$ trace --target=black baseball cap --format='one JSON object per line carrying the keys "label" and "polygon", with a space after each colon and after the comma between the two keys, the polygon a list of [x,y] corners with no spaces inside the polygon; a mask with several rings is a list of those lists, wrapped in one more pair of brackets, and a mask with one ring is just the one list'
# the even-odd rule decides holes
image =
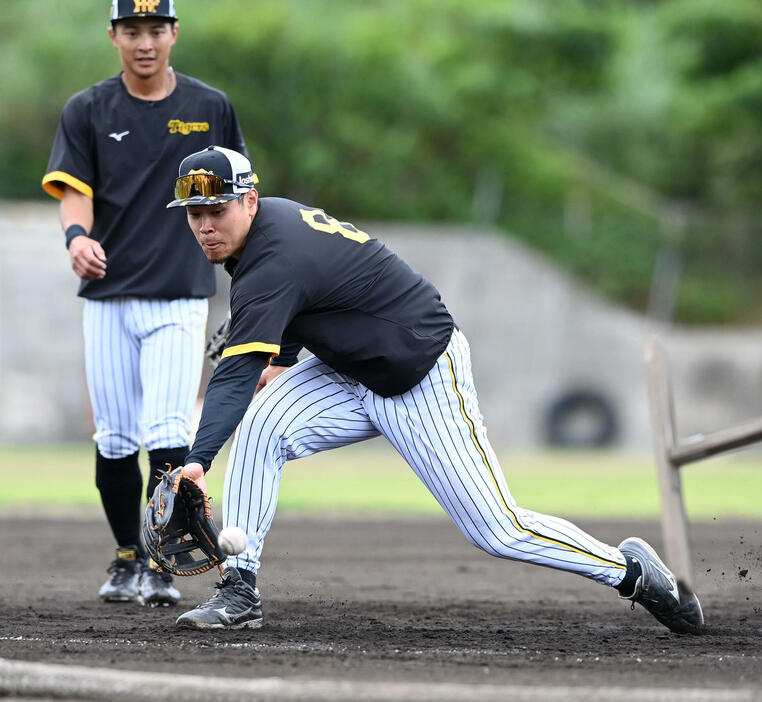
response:
{"label": "black baseball cap", "polygon": [[175,4],[174,0],[112,0],[110,20],[112,24],[119,20],[137,17],[152,17],[163,18],[171,20],[176,20]]}
{"label": "black baseball cap", "polygon": [[174,190],[175,198],[166,208],[181,207],[192,205],[211,205],[232,200],[253,189],[259,180],[248,158],[236,151],[212,145],[206,149],[187,156],[180,164]]}

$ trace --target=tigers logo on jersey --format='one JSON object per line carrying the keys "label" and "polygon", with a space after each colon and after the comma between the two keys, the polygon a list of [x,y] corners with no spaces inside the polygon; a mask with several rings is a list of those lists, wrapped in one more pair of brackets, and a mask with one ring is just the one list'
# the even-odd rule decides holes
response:
{"label": "tigers logo on jersey", "polygon": [[134,0],[134,7],[133,12],[138,13],[155,13],[157,7],[160,3],[160,0]]}
{"label": "tigers logo on jersey", "polygon": [[207,132],[210,130],[210,126],[208,122],[184,122],[178,119],[173,119],[168,122],[169,134],[180,133],[184,135],[188,135],[192,132]]}

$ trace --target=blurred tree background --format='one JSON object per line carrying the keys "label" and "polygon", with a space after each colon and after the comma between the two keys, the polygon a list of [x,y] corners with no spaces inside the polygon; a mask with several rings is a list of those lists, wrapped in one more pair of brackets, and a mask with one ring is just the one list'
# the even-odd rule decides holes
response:
{"label": "blurred tree background", "polygon": [[[762,253],[758,207],[762,184],[762,4],[755,0],[422,0],[177,0],[181,34],[171,59],[174,67],[226,91],[234,103],[261,180],[261,193],[283,195],[321,206],[343,219],[476,222],[494,224],[550,256],[585,283],[633,309],[688,323],[759,323],[762,317],[756,302],[762,291]],[[107,37],[108,0],[3,0],[0,93],[0,198],[45,198],[39,185],[62,106],[70,95],[119,71],[118,58]]]}

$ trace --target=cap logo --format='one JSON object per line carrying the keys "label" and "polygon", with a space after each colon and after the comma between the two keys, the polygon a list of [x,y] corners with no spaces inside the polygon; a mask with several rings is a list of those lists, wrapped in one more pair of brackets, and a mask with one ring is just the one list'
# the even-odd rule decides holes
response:
{"label": "cap logo", "polygon": [[145,13],[155,13],[157,7],[160,3],[160,0],[134,0],[134,7],[133,12],[138,13],[140,12]]}
{"label": "cap logo", "polygon": [[200,169],[190,169],[187,175],[203,174],[210,175],[215,175],[213,172],[202,168]]}
{"label": "cap logo", "polygon": [[249,174],[243,177],[239,177],[238,180],[240,184],[245,185],[249,184],[253,182],[253,174]]}

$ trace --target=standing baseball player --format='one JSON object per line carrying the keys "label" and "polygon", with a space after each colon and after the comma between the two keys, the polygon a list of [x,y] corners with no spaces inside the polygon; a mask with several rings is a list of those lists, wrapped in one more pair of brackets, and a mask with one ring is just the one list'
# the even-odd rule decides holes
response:
{"label": "standing baseball player", "polygon": [[[207,389],[199,430],[183,471],[204,487],[204,476],[217,452],[237,426],[224,483],[223,518],[225,526],[238,526],[248,534],[247,549],[229,560],[216,592],[208,601],[178,617],[177,626],[197,629],[260,627],[263,613],[256,580],[263,543],[274,516],[284,462],[384,434],[471,543],[492,555],[576,573],[619,590],[620,597],[640,603],[668,628],[680,633],[699,632],[704,620],[696,595],[679,591],[674,576],[646,541],[629,537],[616,548],[602,543],[565,520],[519,508],[507,488],[500,465],[488,441],[472,379],[469,346],[432,285],[372,236],[315,208],[281,198],[259,198],[252,184],[258,180],[245,156],[223,148],[210,147],[181,161],[172,207],[186,207],[188,224],[209,261],[223,264],[231,276],[231,327],[224,353]],[[302,346],[314,355],[297,363],[297,354]]]}
{"label": "standing baseball player", "polygon": [[108,33],[121,58],[122,72],[73,96],[64,108],[42,185],[46,192],[61,200],[60,215],[73,270],[81,279],[79,294],[84,300],[83,321],[87,380],[96,430],[96,484],[117,545],[116,558],[108,569],[110,576],[98,593],[104,601],[134,601],[152,605],[174,605],[181,598],[170,577],[150,568],[139,534],[142,479],[137,457],[142,442],[147,449],[151,467],[146,492],[150,495],[158,481],[157,470],[182,465],[188,450],[190,416],[200,383],[208,301],[215,291],[213,268],[189,236],[185,225],[165,210],[166,195],[179,160],[213,141],[247,152],[232,105],[223,93],[173,70],[168,62],[178,31],[173,0],[113,0]]}

